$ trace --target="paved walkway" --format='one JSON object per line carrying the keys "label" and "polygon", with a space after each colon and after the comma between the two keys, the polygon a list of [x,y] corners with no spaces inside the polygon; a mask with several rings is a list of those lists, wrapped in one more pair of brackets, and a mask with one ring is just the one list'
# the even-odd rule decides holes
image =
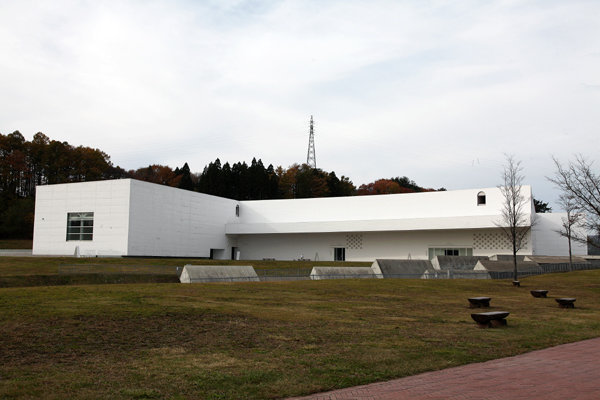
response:
{"label": "paved walkway", "polygon": [[566,399],[589,400],[600,400],[600,338],[558,346],[517,356],[451,368],[390,381],[349,388],[295,399],[312,400],[373,400],[380,399],[409,400],[457,399],[466,400],[527,399],[562,400]]}

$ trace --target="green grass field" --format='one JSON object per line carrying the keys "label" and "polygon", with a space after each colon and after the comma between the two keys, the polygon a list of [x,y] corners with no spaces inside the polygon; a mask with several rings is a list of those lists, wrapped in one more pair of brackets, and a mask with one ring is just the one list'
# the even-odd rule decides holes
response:
{"label": "green grass field", "polygon": [[[522,279],[522,288],[514,288],[509,281],[479,280],[343,280],[254,283],[85,285],[0,288],[0,398],[95,399],[275,399],[378,381],[516,354],[564,343],[598,336],[600,329],[600,271],[580,271]],[[509,310],[508,327],[499,329],[478,329],[470,317],[467,296],[492,296],[491,310]],[[576,296],[575,310],[559,309],[553,297]],[[533,298],[528,290],[541,288],[550,290],[548,299]],[[3,267],[0,259],[0,271],[14,271],[15,265]],[[44,259],[48,264],[61,263],[53,259]]]}
{"label": "green grass field", "polygon": [[151,269],[163,269],[167,267],[183,266],[187,264],[200,264],[205,265],[209,264],[224,265],[252,265],[255,269],[292,270],[311,270],[313,266],[368,266],[372,264],[362,262],[350,263],[326,261],[282,261],[260,260],[247,260],[239,261],[223,260],[163,258],[102,258],[46,257],[0,257],[0,277],[5,276],[49,275],[58,274],[62,270],[69,269],[74,273],[78,272],[76,267],[79,266],[79,272],[86,273],[96,271],[101,273],[128,270],[132,272],[145,272]]}

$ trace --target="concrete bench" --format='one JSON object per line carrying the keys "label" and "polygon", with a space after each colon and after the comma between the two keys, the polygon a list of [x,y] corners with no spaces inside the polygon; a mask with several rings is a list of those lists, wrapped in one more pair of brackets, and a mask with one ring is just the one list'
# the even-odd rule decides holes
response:
{"label": "concrete bench", "polygon": [[540,298],[546,298],[547,296],[548,290],[531,290],[530,292],[533,297]]}
{"label": "concrete bench", "polygon": [[506,317],[511,313],[504,311],[495,311],[493,312],[475,313],[471,314],[472,319],[475,321],[480,328],[485,328],[505,326],[507,325]]}
{"label": "concrete bench", "polygon": [[470,308],[478,308],[489,307],[491,298],[489,297],[471,297],[473,298],[468,298],[468,300],[470,304]]}
{"label": "concrete bench", "polygon": [[556,300],[561,308],[574,308],[574,304],[573,304],[576,300],[576,298],[557,298]]}

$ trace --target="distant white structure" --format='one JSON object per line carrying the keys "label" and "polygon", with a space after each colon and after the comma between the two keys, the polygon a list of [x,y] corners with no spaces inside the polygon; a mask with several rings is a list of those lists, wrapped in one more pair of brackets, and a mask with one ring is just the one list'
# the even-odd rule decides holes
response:
{"label": "distant white structure", "polygon": [[426,278],[428,274],[435,272],[431,260],[385,259],[377,259],[372,263],[371,268],[377,278],[381,279],[388,278],[411,278],[415,279],[420,278]]}
{"label": "distant white structure", "polygon": [[180,278],[181,283],[221,282],[241,282],[258,281],[260,280],[253,267],[251,266],[227,265],[188,265],[190,264],[184,266]]}
{"label": "distant white structure", "polygon": [[371,267],[342,267],[320,266],[315,266],[311,271],[310,276],[309,274],[311,280],[340,279],[373,279],[377,278]]}
{"label": "distant white structure", "polygon": [[[496,188],[386,195],[282,200],[237,201],[130,179],[41,186],[37,187],[33,255],[73,255],[76,251],[82,256],[131,256],[202,257],[218,259],[270,259],[291,260],[303,257],[325,261],[333,260],[372,261],[376,259],[397,259],[430,260],[437,256],[488,256],[511,253],[511,246],[497,225],[503,200],[500,191]],[[564,214],[534,214],[531,187],[523,186],[523,193],[532,205],[528,213],[528,222],[535,215],[537,223],[528,236],[526,245],[518,254],[525,255],[568,255],[567,241],[554,231]],[[584,255],[587,251],[584,246],[575,245],[574,254]]]}

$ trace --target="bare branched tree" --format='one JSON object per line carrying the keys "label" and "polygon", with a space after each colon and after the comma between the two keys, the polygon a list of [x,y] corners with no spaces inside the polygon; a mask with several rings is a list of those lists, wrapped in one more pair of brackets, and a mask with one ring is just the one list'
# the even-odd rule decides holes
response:
{"label": "bare branched tree", "polygon": [[572,244],[573,236],[577,233],[581,223],[583,220],[583,214],[577,212],[577,207],[573,197],[566,193],[564,193],[559,196],[558,205],[567,213],[566,217],[561,218],[561,228],[555,232],[568,239],[569,259],[569,270],[572,270]]}
{"label": "bare branched tree", "polygon": [[513,277],[514,281],[518,281],[517,252],[523,248],[526,244],[528,235],[534,222],[533,215],[531,211],[532,206],[530,200],[526,199],[522,192],[522,187],[523,179],[521,162],[516,160],[513,155],[506,155],[506,163],[502,175],[503,181],[503,185],[498,187],[503,197],[503,201],[500,220],[495,223],[504,233],[512,246],[514,269]]}
{"label": "bare branched tree", "polygon": [[579,223],[585,228],[572,233],[572,240],[582,243],[588,243],[594,246],[598,247],[598,242],[591,239],[587,233],[593,233],[600,234],[600,176],[592,170],[593,162],[587,160],[581,155],[577,155],[574,161],[568,163],[568,165],[563,165],[555,158],[553,158],[556,168],[554,176],[546,178],[556,185],[561,191],[563,195],[569,197],[573,204],[573,210],[577,213],[584,214]]}

